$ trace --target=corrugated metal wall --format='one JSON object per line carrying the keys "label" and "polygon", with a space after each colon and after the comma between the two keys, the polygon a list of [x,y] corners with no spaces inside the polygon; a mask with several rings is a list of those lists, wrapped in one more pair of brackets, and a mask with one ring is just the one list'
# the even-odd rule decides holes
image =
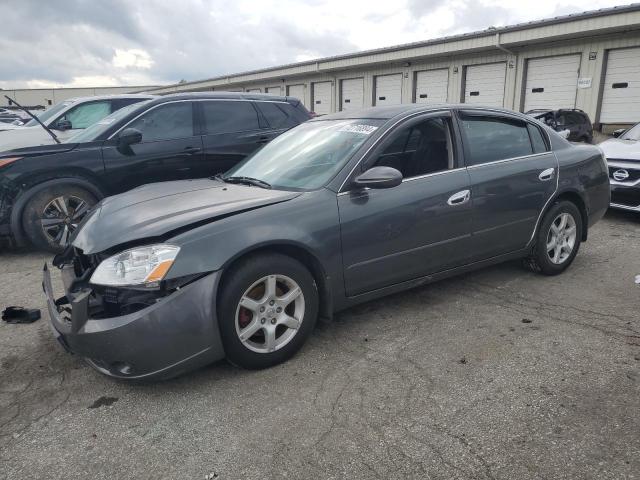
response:
{"label": "corrugated metal wall", "polygon": [[137,92],[144,89],[155,88],[148,86],[133,86],[129,87],[106,87],[84,88],[19,89],[9,90],[0,90],[0,106],[7,106],[8,102],[4,95],[7,95],[21,104],[27,106],[34,106],[41,105],[45,107],[55,104],[70,98],[89,96],[115,94]]}

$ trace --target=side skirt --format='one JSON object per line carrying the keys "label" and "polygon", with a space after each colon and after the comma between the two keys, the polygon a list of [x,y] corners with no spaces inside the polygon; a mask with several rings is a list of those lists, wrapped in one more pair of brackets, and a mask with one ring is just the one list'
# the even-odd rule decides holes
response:
{"label": "side skirt", "polygon": [[497,264],[516,259],[526,257],[530,252],[530,248],[528,247],[517,251],[483,260],[433,274],[421,277],[368,292],[350,297],[346,297],[341,305],[336,305],[336,312],[343,309],[365,302],[403,291],[421,286],[444,279]]}

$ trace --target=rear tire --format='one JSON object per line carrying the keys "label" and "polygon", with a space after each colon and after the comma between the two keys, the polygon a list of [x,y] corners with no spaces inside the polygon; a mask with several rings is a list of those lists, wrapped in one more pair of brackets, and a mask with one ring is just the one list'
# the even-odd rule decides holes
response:
{"label": "rear tire", "polygon": [[218,312],[220,332],[228,361],[237,366],[248,369],[260,369],[267,368],[288,360],[299,350],[311,333],[317,320],[319,300],[318,290],[312,275],[306,267],[296,260],[286,255],[271,253],[251,256],[241,261],[227,273],[218,298]]}
{"label": "rear tire", "polygon": [[74,231],[89,209],[97,203],[97,198],[92,193],[78,186],[69,184],[61,184],[46,188],[33,194],[26,204],[22,213],[22,227],[29,241],[37,248],[54,253],[60,253],[68,243],[70,235]]}
{"label": "rear tire", "polygon": [[530,256],[524,259],[525,266],[535,272],[547,275],[556,275],[561,273],[569,267],[577,255],[582,237],[582,218],[579,210],[575,204],[569,201],[564,200],[556,203],[550,208],[543,218],[536,236],[535,246]]}

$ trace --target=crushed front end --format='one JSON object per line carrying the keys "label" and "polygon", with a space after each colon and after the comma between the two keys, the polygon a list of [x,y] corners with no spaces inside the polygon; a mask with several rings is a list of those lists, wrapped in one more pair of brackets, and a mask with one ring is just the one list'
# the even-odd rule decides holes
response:
{"label": "crushed front end", "polygon": [[89,364],[106,375],[126,379],[157,379],[168,378],[224,358],[224,353],[217,326],[215,303],[218,274],[214,272],[191,277],[162,281],[150,288],[98,286],[90,283],[91,276],[106,255],[85,255],[78,249],[70,247],[62,254],[55,257],[53,265],[61,270],[65,295],[55,299],[49,267],[45,264],[43,275],[43,286],[47,300],[49,315],[54,334],[65,349],[86,359]]}

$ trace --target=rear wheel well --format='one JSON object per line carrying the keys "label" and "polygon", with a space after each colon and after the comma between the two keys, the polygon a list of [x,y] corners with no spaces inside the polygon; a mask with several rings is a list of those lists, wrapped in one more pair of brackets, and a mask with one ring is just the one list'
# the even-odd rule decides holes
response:
{"label": "rear wheel well", "polygon": [[576,206],[580,212],[583,226],[582,236],[581,240],[586,242],[588,233],[588,217],[587,213],[586,206],[582,198],[578,193],[574,192],[564,192],[556,198],[554,203],[561,201],[569,201],[576,205]]}
{"label": "rear wheel well", "polygon": [[[259,247],[246,252],[232,260],[224,269],[219,284],[223,285],[228,274],[239,262],[245,259],[249,256],[256,256],[267,253],[279,253],[290,257],[302,263],[309,271],[314,279],[318,289],[319,299],[319,316],[326,318],[332,318],[332,302],[331,291],[329,287],[329,280],[319,260],[302,247],[288,244],[272,244],[265,246]],[[222,289],[218,288],[218,295]]]}

